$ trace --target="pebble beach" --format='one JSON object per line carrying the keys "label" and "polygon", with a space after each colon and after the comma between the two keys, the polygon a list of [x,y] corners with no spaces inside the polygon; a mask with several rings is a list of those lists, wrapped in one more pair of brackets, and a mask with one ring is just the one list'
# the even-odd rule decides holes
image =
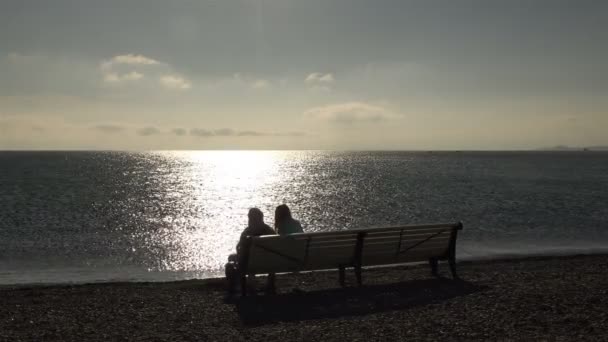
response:
{"label": "pebble beach", "polygon": [[310,341],[470,340],[604,340],[608,335],[608,255],[524,258],[520,259],[464,262],[458,264],[460,280],[450,279],[446,264],[439,265],[444,278],[431,277],[427,264],[367,269],[363,273],[364,287],[357,288],[353,272],[347,272],[347,288],[339,288],[336,271],[283,274],[277,276],[278,295],[267,295],[263,293],[264,277],[258,277],[259,294],[245,298],[225,296],[223,279],[210,279],[157,283],[107,283],[72,285],[29,285],[0,287],[0,341],[11,341]]}

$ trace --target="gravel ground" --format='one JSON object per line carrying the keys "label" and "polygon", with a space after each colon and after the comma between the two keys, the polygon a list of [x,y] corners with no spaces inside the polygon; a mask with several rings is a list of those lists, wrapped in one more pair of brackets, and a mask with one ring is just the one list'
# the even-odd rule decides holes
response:
{"label": "gravel ground", "polygon": [[[277,281],[279,294],[275,296],[258,295],[244,298],[228,298],[224,296],[222,280],[213,279],[163,283],[121,283],[66,286],[0,287],[0,341],[46,341],[125,340],[273,341],[330,341],[453,340],[608,340],[608,255],[530,258],[510,260],[467,262],[458,264],[461,281],[430,277],[428,267],[422,265],[364,270],[364,286],[356,289],[352,272],[347,273],[348,288],[342,290],[337,283],[337,272],[319,272],[279,275]],[[447,274],[446,265],[441,265],[440,270]],[[261,288],[265,279],[258,279]]]}

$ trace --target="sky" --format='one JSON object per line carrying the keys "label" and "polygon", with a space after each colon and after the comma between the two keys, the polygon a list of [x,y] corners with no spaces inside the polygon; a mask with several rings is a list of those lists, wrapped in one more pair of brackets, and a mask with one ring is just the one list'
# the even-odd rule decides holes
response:
{"label": "sky", "polygon": [[0,0],[0,149],[107,149],[130,150],[190,149],[479,150],[519,150],[561,145],[579,146],[608,145],[608,2],[583,0],[439,1],[363,0],[103,0]]}

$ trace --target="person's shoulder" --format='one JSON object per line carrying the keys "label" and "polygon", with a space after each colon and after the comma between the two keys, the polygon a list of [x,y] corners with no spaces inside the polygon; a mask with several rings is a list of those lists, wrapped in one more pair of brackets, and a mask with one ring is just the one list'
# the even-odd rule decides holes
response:
{"label": "person's shoulder", "polygon": [[264,224],[264,230],[266,234],[276,234],[275,230],[273,228],[266,224]]}
{"label": "person's shoulder", "polygon": [[246,236],[251,235],[251,229],[248,225],[241,233],[241,236],[242,238]]}

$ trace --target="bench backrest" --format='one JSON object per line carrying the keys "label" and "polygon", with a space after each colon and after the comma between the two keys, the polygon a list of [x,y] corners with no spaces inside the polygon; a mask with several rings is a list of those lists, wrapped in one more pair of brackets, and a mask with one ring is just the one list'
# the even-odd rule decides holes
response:
{"label": "bench backrest", "polygon": [[358,265],[366,266],[405,263],[428,260],[430,258],[447,258],[450,253],[454,253],[456,236],[456,232],[462,228],[462,223],[449,223],[445,224],[412,225],[393,227],[358,229],[339,231],[307,233],[301,233],[284,236],[273,235],[267,236],[249,237],[243,262],[246,273],[291,272],[289,271],[328,269]]}

